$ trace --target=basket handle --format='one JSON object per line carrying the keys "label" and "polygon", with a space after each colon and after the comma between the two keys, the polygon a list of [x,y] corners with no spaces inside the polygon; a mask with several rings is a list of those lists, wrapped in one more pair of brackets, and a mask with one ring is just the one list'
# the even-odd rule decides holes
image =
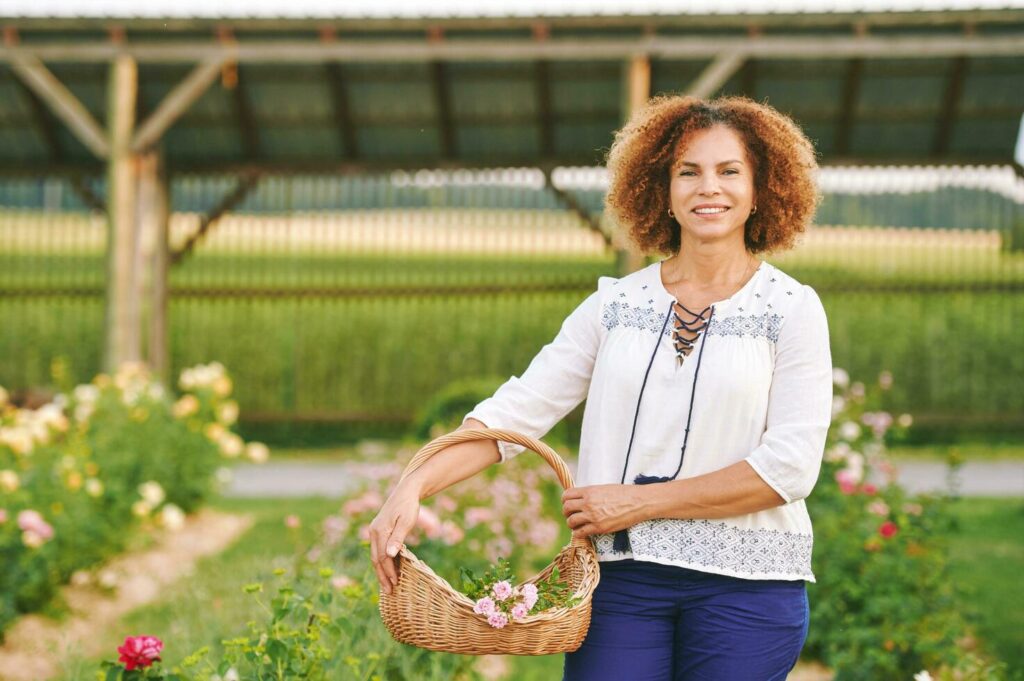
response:
{"label": "basket handle", "polygon": [[480,440],[502,441],[521,445],[537,453],[554,470],[563,489],[569,489],[574,485],[572,476],[567,466],[560,456],[550,447],[541,441],[510,430],[489,429],[471,429],[459,430],[437,438],[420,449],[409,462],[402,474],[400,482],[404,480],[433,456],[449,446],[459,443]]}
{"label": "basket handle", "polygon": [[[400,478],[400,482],[404,480],[440,451],[452,445],[464,442],[480,440],[504,441],[521,445],[538,454],[555,472],[559,482],[564,490],[574,486],[572,475],[562,458],[549,446],[540,440],[532,438],[510,430],[489,429],[468,429],[455,431],[431,441],[417,452],[407,465]],[[594,551],[593,545],[589,539],[573,535],[569,545],[590,552]],[[404,546],[400,549],[404,553],[408,551]]]}

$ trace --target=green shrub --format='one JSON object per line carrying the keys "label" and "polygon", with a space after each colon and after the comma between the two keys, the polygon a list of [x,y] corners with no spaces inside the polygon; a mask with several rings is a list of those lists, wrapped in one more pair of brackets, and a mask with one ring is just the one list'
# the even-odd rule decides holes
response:
{"label": "green shrub", "polygon": [[[14,408],[0,389],[0,633],[16,614],[39,610],[53,601],[59,587],[77,571],[90,568],[123,549],[143,531],[179,526],[185,513],[195,510],[215,487],[215,472],[225,457],[244,455],[263,460],[267,449],[258,443],[247,445],[229,429],[237,418],[237,404],[230,399],[232,383],[221,365],[213,364],[184,371],[181,380],[185,394],[177,401],[139,365],[126,365],[113,376],[99,375],[92,383],[69,388],[52,402],[36,410]],[[54,369],[56,383],[62,383],[62,367],[58,362]]]}

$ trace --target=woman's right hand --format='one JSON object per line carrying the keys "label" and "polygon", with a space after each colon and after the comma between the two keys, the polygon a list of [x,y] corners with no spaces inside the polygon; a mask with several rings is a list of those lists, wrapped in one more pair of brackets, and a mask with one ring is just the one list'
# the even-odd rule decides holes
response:
{"label": "woman's right hand", "polygon": [[398,582],[399,577],[396,558],[405,538],[416,524],[420,505],[420,498],[418,492],[412,488],[399,485],[383,505],[369,527],[369,537],[372,562],[382,589],[385,594],[390,594]]}

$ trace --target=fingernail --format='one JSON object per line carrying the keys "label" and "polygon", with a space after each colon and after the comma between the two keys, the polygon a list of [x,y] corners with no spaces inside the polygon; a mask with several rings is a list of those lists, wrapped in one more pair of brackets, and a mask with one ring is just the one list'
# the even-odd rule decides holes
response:
{"label": "fingernail", "polygon": [[387,549],[387,555],[391,557],[395,557],[397,555],[398,549],[397,547],[393,546],[389,546]]}

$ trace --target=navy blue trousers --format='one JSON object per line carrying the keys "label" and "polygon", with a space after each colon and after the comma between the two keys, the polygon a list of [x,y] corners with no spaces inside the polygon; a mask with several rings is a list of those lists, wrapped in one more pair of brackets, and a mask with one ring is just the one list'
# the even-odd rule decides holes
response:
{"label": "navy blue trousers", "polygon": [[601,562],[601,580],[594,594],[591,626],[580,649],[566,655],[563,681],[784,681],[798,658],[808,631],[809,613],[805,582],[748,580],[640,561]]}

